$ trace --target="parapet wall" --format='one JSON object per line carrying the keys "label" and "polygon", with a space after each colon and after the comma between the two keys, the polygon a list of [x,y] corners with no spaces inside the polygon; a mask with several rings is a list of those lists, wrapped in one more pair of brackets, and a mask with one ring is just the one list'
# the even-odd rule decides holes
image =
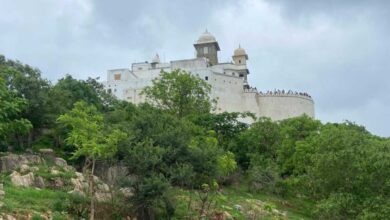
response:
{"label": "parapet wall", "polygon": [[257,115],[259,117],[268,117],[274,120],[281,120],[293,117],[297,117],[305,114],[313,118],[315,117],[314,110],[314,102],[310,96],[305,93],[283,93],[270,94],[258,93],[256,96],[259,111]]}

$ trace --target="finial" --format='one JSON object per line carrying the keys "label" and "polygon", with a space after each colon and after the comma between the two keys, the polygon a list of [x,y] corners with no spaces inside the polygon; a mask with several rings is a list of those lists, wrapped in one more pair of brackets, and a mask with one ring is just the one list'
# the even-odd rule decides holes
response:
{"label": "finial", "polygon": [[206,33],[208,33],[208,29],[206,27],[205,32]]}
{"label": "finial", "polygon": [[240,42],[239,44],[239,48],[241,48]]}

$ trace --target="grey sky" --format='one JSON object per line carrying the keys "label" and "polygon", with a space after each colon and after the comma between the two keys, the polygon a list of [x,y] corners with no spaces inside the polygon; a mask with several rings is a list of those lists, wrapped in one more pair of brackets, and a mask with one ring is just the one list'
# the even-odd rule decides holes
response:
{"label": "grey sky", "polygon": [[387,108],[390,102],[390,1],[336,0],[323,1],[301,0],[252,0],[230,1],[223,0],[193,1],[181,0],[159,1],[145,0],[141,1],[125,0],[120,1],[64,0],[36,0],[32,1],[10,0],[0,0],[0,53],[9,58],[17,59],[41,69],[44,77],[54,81],[68,72],[78,78],[94,77],[99,76],[104,80],[107,69],[128,67],[131,62],[150,60],[156,52],[167,61],[174,59],[190,58],[194,56],[192,44],[206,28],[215,35],[221,47],[220,60],[227,61],[231,59],[232,52],[239,44],[246,49],[249,56],[250,84],[262,90],[272,90],[276,88],[298,90],[310,93],[316,101],[316,115],[320,120],[339,122],[347,119],[363,125],[376,134],[390,137],[390,112]]}

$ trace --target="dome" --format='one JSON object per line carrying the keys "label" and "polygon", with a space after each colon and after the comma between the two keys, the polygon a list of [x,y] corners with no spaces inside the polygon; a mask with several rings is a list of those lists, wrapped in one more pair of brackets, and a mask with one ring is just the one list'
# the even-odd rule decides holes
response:
{"label": "dome", "polygon": [[217,42],[215,37],[210,33],[206,30],[199,38],[196,43],[199,44],[208,43]]}
{"label": "dome", "polygon": [[234,52],[234,56],[247,56],[246,51],[242,48],[239,46],[239,48],[235,49]]}
{"label": "dome", "polygon": [[152,63],[160,63],[160,59],[158,54],[157,53],[153,59],[152,58]]}

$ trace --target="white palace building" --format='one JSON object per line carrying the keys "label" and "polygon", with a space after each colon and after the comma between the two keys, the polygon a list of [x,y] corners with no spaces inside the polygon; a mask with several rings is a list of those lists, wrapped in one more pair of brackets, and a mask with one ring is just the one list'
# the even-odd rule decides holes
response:
{"label": "white palace building", "polygon": [[208,82],[212,86],[211,97],[218,99],[217,112],[250,112],[255,113],[257,117],[268,117],[275,121],[298,116],[305,114],[314,118],[314,101],[307,93],[279,90],[264,92],[260,92],[248,84],[247,75],[250,73],[247,67],[248,56],[243,48],[240,47],[235,50],[232,57],[232,62],[222,63],[218,62],[218,52],[220,48],[218,43],[213,35],[206,31],[199,38],[194,44],[196,51],[196,57],[191,59],[175,60],[168,63],[161,62],[157,54],[151,62],[133,63],[130,68],[125,68],[108,70],[105,85],[106,89],[120,99],[129,101],[136,104],[144,102],[145,98],[140,94],[144,87],[151,85],[153,79],[157,77],[162,70],[169,71],[177,69],[181,69],[197,75]]}

